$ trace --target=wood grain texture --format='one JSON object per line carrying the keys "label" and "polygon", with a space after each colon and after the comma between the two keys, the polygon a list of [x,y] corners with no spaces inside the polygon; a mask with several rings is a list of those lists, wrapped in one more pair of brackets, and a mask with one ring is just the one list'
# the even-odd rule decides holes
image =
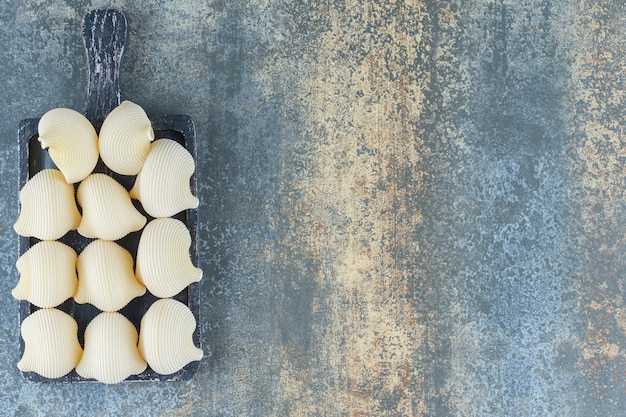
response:
{"label": "wood grain texture", "polygon": [[121,101],[120,73],[122,60],[127,33],[127,22],[123,13],[113,9],[101,9],[86,13],[82,22],[82,35],[87,58],[88,69],[87,116],[98,130],[109,112],[119,105]]}

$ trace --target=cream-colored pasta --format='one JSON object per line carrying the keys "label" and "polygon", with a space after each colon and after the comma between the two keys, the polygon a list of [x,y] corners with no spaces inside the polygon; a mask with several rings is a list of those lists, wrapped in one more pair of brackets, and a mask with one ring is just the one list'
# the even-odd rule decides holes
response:
{"label": "cream-colored pasta", "polygon": [[35,174],[24,186],[20,192],[19,197],[21,208],[18,219],[14,226],[14,230],[21,236],[34,237],[41,240],[55,240],[60,238],[69,231],[77,228],[81,220],[81,216],[76,206],[73,185],[66,183],[60,170],[52,169],[46,169]]}
{"label": "cream-colored pasta", "polygon": [[78,340],[78,327],[76,321],[69,315],[57,309],[51,308],[36,310],[22,321],[21,332],[24,342],[24,353],[17,366],[22,372],[34,372],[46,378],[59,378],[70,372],[78,363],[82,354],[82,349]]}
{"label": "cream-colored pasta", "polygon": [[160,218],[153,220],[147,224],[143,231],[138,245],[136,263],[136,275],[139,281],[143,283],[151,293],[158,297],[165,298],[173,296],[181,291],[190,284],[199,281],[202,276],[202,270],[193,266],[189,253],[191,242],[190,234],[184,223],[172,218]]}
{"label": "cream-colored pasta", "polygon": [[75,183],[80,181],[92,172],[98,161],[98,136],[92,124],[81,114],[73,110],[65,108],[58,108],[49,111],[43,115],[38,124],[38,139],[43,149],[47,147],[50,157],[63,174],[68,183]]}
{"label": "cream-colored pasta", "polygon": [[199,200],[191,192],[189,181],[195,169],[195,163],[191,154],[181,145],[171,139],[158,139],[151,144],[150,151],[131,191],[131,197],[139,200],[147,213],[154,217],[169,217],[186,209],[198,208]]}
{"label": "cream-colored pasta", "polygon": [[178,371],[191,362],[200,360],[203,356],[203,351],[194,345],[192,335],[196,328],[196,320],[189,308],[180,302],[173,299],[159,299],[152,304],[141,320],[139,342],[138,347],[141,354],[155,372],[161,374],[168,375]]}
{"label": "cream-colored pasta", "polygon": [[81,235],[90,238],[97,238],[107,240],[118,240],[130,233],[141,229],[146,224],[146,219],[133,205],[126,189],[112,178],[104,174],[97,173],[90,175],[81,182],[77,192],[78,201],[82,208],[83,214],[78,230]]}
{"label": "cream-colored pasta", "polygon": [[17,260],[16,266],[20,276],[17,286],[13,289],[12,294],[17,300],[26,300],[35,305],[42,308],[48,308],[57,306],[75,294],[77,287],[76,261],[77,257],[76,252],[70,247],[58,241],[41,241],[30,248]]}
{"label": "cream-colored pasta", "polygon": [[142,295],[146,292],[146,287],[138,282],[133,271],[133,259],[130,253],[115,242],[100,240],[94,240],[84,249],[78,257],[77,266],[79,282],[77,291],[74,297],[75,301],[82,304],[89,303],[103,311],[117,311],[124,307],[133,299]]}
{"label": "cream-colored pasta", "polygon": [[141,373],[147,368],[147,364],[140,354],[137,347],[138,335],[136,328],[128,319],[118,312],[102,312],[87,325],[84,336],[84,353],[76,368],[77,373],[84,378],[93,378],[102,383],[111,384],[119,383],[130,376]]}
{"label": "cream-colored pasta", "polygon": [[100,155],[104,163],[113,171],[125,175],[135,175],[141,170],[149,151],[151,141],[155,138],[151,123],[144,110],[138,105],[129,101],[124,101],[109,114],[104,121],[100,131],[99,138]]}

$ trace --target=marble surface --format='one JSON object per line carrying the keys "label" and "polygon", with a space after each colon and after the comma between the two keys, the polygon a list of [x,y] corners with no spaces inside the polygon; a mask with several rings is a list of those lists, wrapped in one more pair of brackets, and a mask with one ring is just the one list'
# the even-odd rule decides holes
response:
{"label": "marble surface", "polygon": [[[1,328],[0,414],[11,416],[580,416],[623,416],[626,409],[626,315],[624,277],[626,270],[625,120],[626,4],[613,0],[291,1],[256,0],[248,1],[12,1],[0,2],[0,63],[2,115],[0,119],[0,206]],[[197,124],[200,240],[202,338],[205,355],[195,378],[188,382],[57,385],[24,382],[15,365],[19,358],[18,304],[10,295],[16,281],[17,238],[12,228],[17,215],[17,128],[21,119],[39,117],[54,106],[85,110],[87,73],[79,23],[85,11],[112,6],[124,11],[130,28],[122,69],[122,97],[140,103],[150,115],[188,113]]]}

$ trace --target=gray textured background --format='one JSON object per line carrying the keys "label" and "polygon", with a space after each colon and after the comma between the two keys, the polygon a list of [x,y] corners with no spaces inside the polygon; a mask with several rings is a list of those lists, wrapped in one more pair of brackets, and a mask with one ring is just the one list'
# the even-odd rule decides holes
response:
{"label": "gray textured background", "polygon": [[[621,0],[327,1],[49,1],[1,1],[0,6],[0,63],[2,115],[0,121],[1,218],[0,243],[1,291],[0,414],[11,416],[533,416],[602,417],[626,415],[625,194],[626,7]],[[61,106],[85,110],[87,73],[79,26],[85,11],[111,5],[125,12],[130,28],[122,72],[123,97],[141,104],[150,115],[188,113],[196,122],[199,152],[200,243],[204,360],[192,382],[55,385],[25,383],[14,365],[19,359],[18,303],[9,295],[16,282],[16,237],[12,229],[18,211],[16,134],[19,121]]]}

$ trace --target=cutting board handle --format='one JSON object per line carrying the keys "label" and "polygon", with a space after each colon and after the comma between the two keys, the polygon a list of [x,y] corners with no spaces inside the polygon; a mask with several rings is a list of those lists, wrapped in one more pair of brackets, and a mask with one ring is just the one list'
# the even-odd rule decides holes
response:
{"label": "cutting board handle", "polygon": [[83,41],[86,52],[88,68],[88,83],[86,116],[94,125],[98,131],[106,116],[121,103],[120,69],[127,33],[127,21],[122,12],[114,9],[92,10],[83,17],[82,28]]}

